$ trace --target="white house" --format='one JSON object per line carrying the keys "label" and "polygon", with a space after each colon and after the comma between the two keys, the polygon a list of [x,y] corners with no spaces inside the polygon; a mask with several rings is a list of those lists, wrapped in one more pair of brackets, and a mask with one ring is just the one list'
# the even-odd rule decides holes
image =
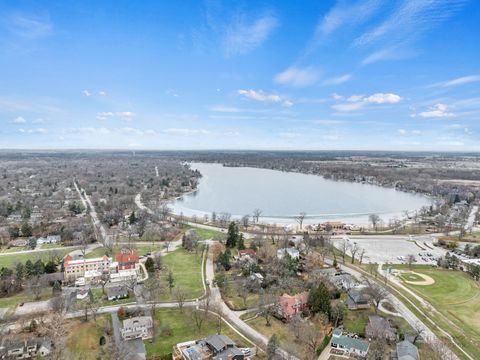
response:
{"label": "white house", "polygon": [[300,251],[294,248],[284,248],[282,249],[277,250],[277,257],[278,259],[282,259],[285,257],[285,253],[286,253],[293,259],[299,259],[300,255]]}

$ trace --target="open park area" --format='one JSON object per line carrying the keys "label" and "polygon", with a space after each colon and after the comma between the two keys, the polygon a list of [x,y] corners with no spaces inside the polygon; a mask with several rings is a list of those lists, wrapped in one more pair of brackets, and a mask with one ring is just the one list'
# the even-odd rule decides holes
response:
{"label": "open park area", "polygon": [[[407,273],[409,275],[399,275],[403,280],[404,285],[431,304],[437,311],[427,311],[438,323],[444,324],[444,328],[449,330],[449,333],[465,347],[480,358],[480,286],[466,274],[460,271],[447,270],[422,266],[414,266],[414,272],[419,275],[414,275]],[[433,279],[434,283],[426,285],[421,280],[418,284],[414,284],[419,278],[424,276]],[[415,280],[411,277],[414,276]]]}

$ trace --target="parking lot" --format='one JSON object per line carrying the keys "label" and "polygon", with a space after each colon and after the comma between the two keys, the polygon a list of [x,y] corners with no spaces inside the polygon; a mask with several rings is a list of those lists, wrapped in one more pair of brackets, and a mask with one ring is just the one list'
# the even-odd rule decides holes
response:
{"label": "parking lot", "polygon": [[[382,236],[349,236],[345,237],[345,241],[352,246],[356,243],[360,248],[366,250],[362,261],[365,263],[393,263],[397,264],[406,263],[408,255],[414,255],[417,264],[436,264],[437,258],[445,255],[445,250],[433,246],[431,236],[420,236],[416,237],[402,236]],[[333,239],[334,244],[337,249],[342,249],[344,239],[340,238]],[[351,255],[351,253],[348,249],[346,254]],[[355,255],[358,258],[360,251]]]}

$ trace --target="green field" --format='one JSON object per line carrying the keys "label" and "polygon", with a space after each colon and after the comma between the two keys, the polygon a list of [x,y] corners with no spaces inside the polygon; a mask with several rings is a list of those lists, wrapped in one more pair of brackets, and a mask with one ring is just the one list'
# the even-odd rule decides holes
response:
{"label": "green field", "polygon": [[436,322],[441,324],[444,328],[462,344],[468,352],[480,358],[480,286],[465,273],[458,271],[439,269],[414,267],[414,271],[430,276],[435,280],[434,284],[426,286],[408,284],[404,284],[410,289],[433,305],[443,316],[437,314],[433,314],[427,309]]}
{"label": "green field", "polygon": [[27,253],[3,255],[0,256],[0,267],[7,267],[12,268],[16,263],[20,262],[24,263],[30,259],[33,263],[40,258],[44,263],[56,257],[62,258],[71,251],[75,249],[75,247],[69,247],[56,250],[38,251],[29,252]]}
{"label": "green field", "polygon": [[[118,245],[114,246],[113,250],[114,254],[118,253],[123,247],[131,247],[137,251],[139,255],[143,255],[148,252],[159,251],[163,249],[163,245],[159,243],[155,243],[154,245],[141,244],[123,245]],[[106,254],[106,248],[102,247],[98,247],[93,250],[84,257],[87,258],[92,258],[101,257]]]}
{"label": "green field", "polygon": [[12,296],[6,297],[0,297],[0,308],[10,308],[14,309],[18,304],[23,303],[35,301],[47,300],[47,299],[51,298],[52,294],[52,289],[49,287],[45,287],[42,291],[40,295],[40,300],[34,300],[34,295],[25,290],[19,293]]}
{"label": "green field", "polygon": [[420,276],[416,274],[410,273],[406,273],[399,276],[406,281],[414,281],[412,282],[419,281],[423,281],[424,279]]}
{"label": "green field", "polygon": [[76,360],[87,360],[106,359],[110,358],[109,354],[108,345],[100,346],[99,341],[102,335],[107,336],[104,329],[108,329],[111,333],[111,314],[107,315],[102,315],[97,317],[97,321],[96,323],[91,319],[87,322],[78,319],[69,321],[67,325],[69,330],[66,340],[66,345],[67,349],[71,354],[72,358]]}
{"label": "green field", "polygon": [[[164,285],[167,285],[166,279],[169,271],[172,271],[174,279],[174,285],[183,287],[187,291],[189,300],[190,299],[201,297],[204,293],[204,290],[202,280],[202,271],[201,267],[202,261],[202,253],[198,251],[198,254],[192,253],[181,248],[169,253],[162,257],[162,264],[165,269],[162,269],[161,276]],[[174,296],[170,294],[169,289],[165,289],[161,299],[164,301],[174,299]]]}
{"label": "green field", "polygon": [[191,226],[185,224],[184,229],[186,230],[190,230],[190,229],[195,231],[201,240],[205,240],[215,238],[219,236],[224,236],[224,233],[223,233],[219,231],[204,229]]}
{"label": "green field", "polygon": [[[153,355],[158,356],[163,359],[171,358],[171,354],[174,346],[179,343],[191,340],[197,340],[217,333],[216,323],[214,317],[205,321],[200,331],[195,325],[192,319],[191,313],[187,309],[182,313],[177,309],[164,309],[155,311],[155,318],[157,321],[157,338],[151,343],[145,340],[145,345],[147,352],[147,359],[152,357]],[[248,346],[248,343],[224,323],[223,324],[221,333],[230,337],[239,346]],[[162,326],[166,326],[166,323],[171,328],[172,336],[161,336],[161,330]]]}

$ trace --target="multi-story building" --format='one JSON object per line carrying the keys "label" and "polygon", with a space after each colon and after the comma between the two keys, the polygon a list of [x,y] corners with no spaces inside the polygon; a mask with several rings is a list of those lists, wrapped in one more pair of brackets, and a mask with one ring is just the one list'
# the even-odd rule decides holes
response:
{"label": "multi-story building", "polygon": [[139,316],[137,317],[130,318],[123,320],[123,327],[121,330],[121,334],[124,340],[143,339],[143,340],[152,338],[153,332],[153,321],[151,316]]}
{"label": "multi-story building", "polygon": [[109,267],[112,259],[105,255],[105,256],[99,258],[83,259],[74,260],[69,254],[64,258],[63,262],[65,278],[67,280],[73,280],[79,277],[83,277],[87,271],[96,271],[101,273],[109,271]]}
{"label": "multi-story building", "polygon": [[116,255],[116,261],[118,264],[118,270],[123,270],[136,269],[137,265],[139,262],[139,255],[132,249],[126,248],[122,248],[120,252]]}

